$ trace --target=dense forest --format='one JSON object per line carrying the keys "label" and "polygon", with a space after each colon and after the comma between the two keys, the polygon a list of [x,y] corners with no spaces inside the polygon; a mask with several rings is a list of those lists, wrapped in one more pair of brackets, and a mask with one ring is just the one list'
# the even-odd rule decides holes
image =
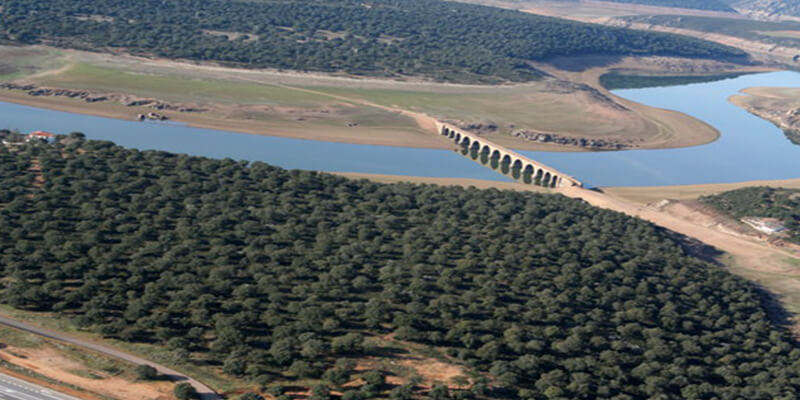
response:
{"label": "dense forest", "polygon": [[[225,373],[260,383],[276,394],[275,383],[297,380],[314,386],[314,399],[328,399],[333,388],[344,392],[343,399],[385,398],[408,399],[424,390],[428,398],[601,399],[796,399],[800,394],[800,351],[787,331],[771,324],[757,291],[749,282],[688,255],[670,234],[645,222],[556,195],[405,184],[380,184],[306,171],[289,171],[263,164],[200,158],[162,152],[130,150],[75,134],[56,143],[0,147],[0,301],[20,309],[55,313],[108,337],[159,344],[171,359],[220,366]],[[469,371],[458,388],[387,383],[388,369],[356,370],[353,366],[366,358],[391,357],[387,343],[426,346],[442,353],[438,357]]]}
{"label": "dense forest", "polygon": [[737,49],[682,36],[637,31],[573,22],[491,7],[435,0],[313,0],[238,1],[234,0],[84,0],[59,1],[46,0],[0,0],[0,38],[26,44],[46,43],[64,47],[128,52],[170,58],[220,62],[231,65],[400,77],[414,75],[449,81],[525,81],[535,79],[541,75],[528,62],[556,57],[592,54],[631,55],[661,55],[744,60],[747,56]]}
{"label": "dense forest", "polygon": [[790,241],[800,244],[800,189],[786,189],[766,187],[750,187],[735,190],[715,195],[702,197],[701,201],[712,206],[720,211],[737,219],[748,217],[776,218],[782,221],[787,229]]}

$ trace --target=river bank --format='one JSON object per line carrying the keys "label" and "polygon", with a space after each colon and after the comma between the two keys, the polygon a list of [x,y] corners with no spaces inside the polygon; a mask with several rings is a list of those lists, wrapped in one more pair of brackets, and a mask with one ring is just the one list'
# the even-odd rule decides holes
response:
{"label": "river bank", "polygon": [[752,87],[741,91],[742,95],[735,95],[730,97],[730,101],[734,104],[763,119],[770,121],[784,132],[789,140],[800,146],[800,88],[768,87]]}
{"label": "river bank", "polygon": [[[749,181],[736,183],[689,185],[638,187],[605,187],[599,188],[600,192],[632,202],[644,205],[667,199],[674,200],[692,200],[704,196],[747,187],[764,186],[782,188],[800,189],[800,178],[795,179]],[[356,173],[333,173],[337,175],[352,179],[365,179],[380,183],[398,183],[429,184],[449,186],[474,187],[480,189],[491,189],[540,192],[545,193],[556,193],[556,190],[513,182],[490,181],[478,179],[421,177],[380,174]]]}

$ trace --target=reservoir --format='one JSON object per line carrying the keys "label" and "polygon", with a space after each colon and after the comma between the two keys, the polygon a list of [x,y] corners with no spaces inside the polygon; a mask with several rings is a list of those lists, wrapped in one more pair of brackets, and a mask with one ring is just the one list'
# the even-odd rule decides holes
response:
{"label": "reservoir", "polygon": [[[777,127],[728,102],[727,98],[745,88],[757,86],[800,87],[800,72],[776,72],[748,75],[721,81],[670,87],[618,90],[615,94],[646,105],[684,112],[713,126],[721,132],[721,138],[710,144],[682,149],[581,153],[541,152],[519,152],[575,177],[591,186],[652,186],[734,182],[754,180],[800,178],[800,146],[792,144]],[[45,130],[59,133],[84,132],[88,138],[112,141],[123,146],[146,150],[152,149],[218,158],[266,162],[283,168],[414,176],[508,180],[503,176],[453,151],[322,142],[245,134],[197,128],[173,124],[134,122],[53,111],[0,102],[0,127],[24,131]]]}
{"label": "reservoir", "polygon": [[708,123],[721,132],[721,138],[709,144],[687,148],[660,150],[638,150],[617,152],[569,153],[520,152],[595,186],[650,186],[737,182],[755,180],[800,178],[800,145],[793,145],[780,129],[768,121],[755,116],[728,101],[729,97],[746,88],[761,86],[800,87],[800,73],[787,71],[741,76],[737,78],[699,84],[613,91],[619,96],[654,107],[679,111]]}

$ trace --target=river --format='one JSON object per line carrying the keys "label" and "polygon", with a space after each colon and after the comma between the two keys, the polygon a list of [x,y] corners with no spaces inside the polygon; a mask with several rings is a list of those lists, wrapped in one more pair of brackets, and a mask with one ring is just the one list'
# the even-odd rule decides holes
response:
{"label": "river", "polygon": [[[720,139],[707,145],[678,149],[583,153],[545,152],[519,152],[573,176],[592,186],[652,186],[734,182],[754,180],[800,178],[800,146],[791,144],[778,128],[729,102],[728,97],[747,87],[760,86],[800,87],[800,72],[775,72],[741,76],[737,78],[707,83],[614,91],[617,95],[651,106],[684,112],[716,127],[722,134]],[[0,126],[26,131],[41,130],[63,133],[74,131],[84,132],[88,138],[109,140],[126,147],[162,150],[211,157],[265,162],[285,168],[414,176],[508,180],[503,176],[464,157],[455,151],[334,143],[244,134],[190,127],[171,123],[144,123],[73,114],[0,102]]]}

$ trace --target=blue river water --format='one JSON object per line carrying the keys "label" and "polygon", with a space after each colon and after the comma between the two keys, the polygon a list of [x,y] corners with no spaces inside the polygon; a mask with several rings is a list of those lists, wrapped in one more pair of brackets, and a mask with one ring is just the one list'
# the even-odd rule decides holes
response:
{"label": "blue river water", "polygon": [[[520,152],[578,178],[591,186],[646,186],[732,182],[751,180],[800,178],[800,146],[792,144],[777,127],[730,103],[727,98],[742,89],[755,86],[800,87],[800,72],[776,72],[742,76],[722,81],[678,86],[614,91],[618,95],[643,104],[683,112],[706,122],[718,129],[722,134],[720,139],[710,144],[682,149],[582,153],[546,152]],[[503,176],[464,157],[455,151],[334,143],[253,135],[189,127],[178,124],[142,123],[60,112],[0,102],[0,127],[24,131],[43,130],[61,133],[79,131],[94,139],[109,140],[126,147],[153,149],[211,157],[265,162],[287,168],[342,172],[355,172],[415,176],[509,180]]]}
{"label": "blue river water", "polygon": [[125,147],[147,150],[160,150],[216,158],[231,158],[237,160],[261,161],[289,169],[299,169],[335,172],[353,172],[413,176],[467,178],[502,181],[511,180],[464,157],[455,151],[338,143],[255,135],[197,128],[175,123],[126,121],[43,109],[0,102],[0,127],[14,129],[24,132],[42,130],[56,133],[83,132],[89,139],[108,140]]}
{"label": "blue river water", "polygon": [[760,86],[800,87],[800,73],[786,71],[742,76],[737,78],[713,82],[678,86],[614,91],[617,95],[650,106],[679,111],[697,118],[713,126],[721,132],[721,137],[713,143],[687,148],[660,150],[642,150],[596,153],[563,153],[521,152],[537,160],[543,162],[596,186],[653,186],[737,182],[755,180],[800,178],[800,146],[792,144],[780,129],[770,122],[753,115],[728,101],[729,97],[746,88]]}

